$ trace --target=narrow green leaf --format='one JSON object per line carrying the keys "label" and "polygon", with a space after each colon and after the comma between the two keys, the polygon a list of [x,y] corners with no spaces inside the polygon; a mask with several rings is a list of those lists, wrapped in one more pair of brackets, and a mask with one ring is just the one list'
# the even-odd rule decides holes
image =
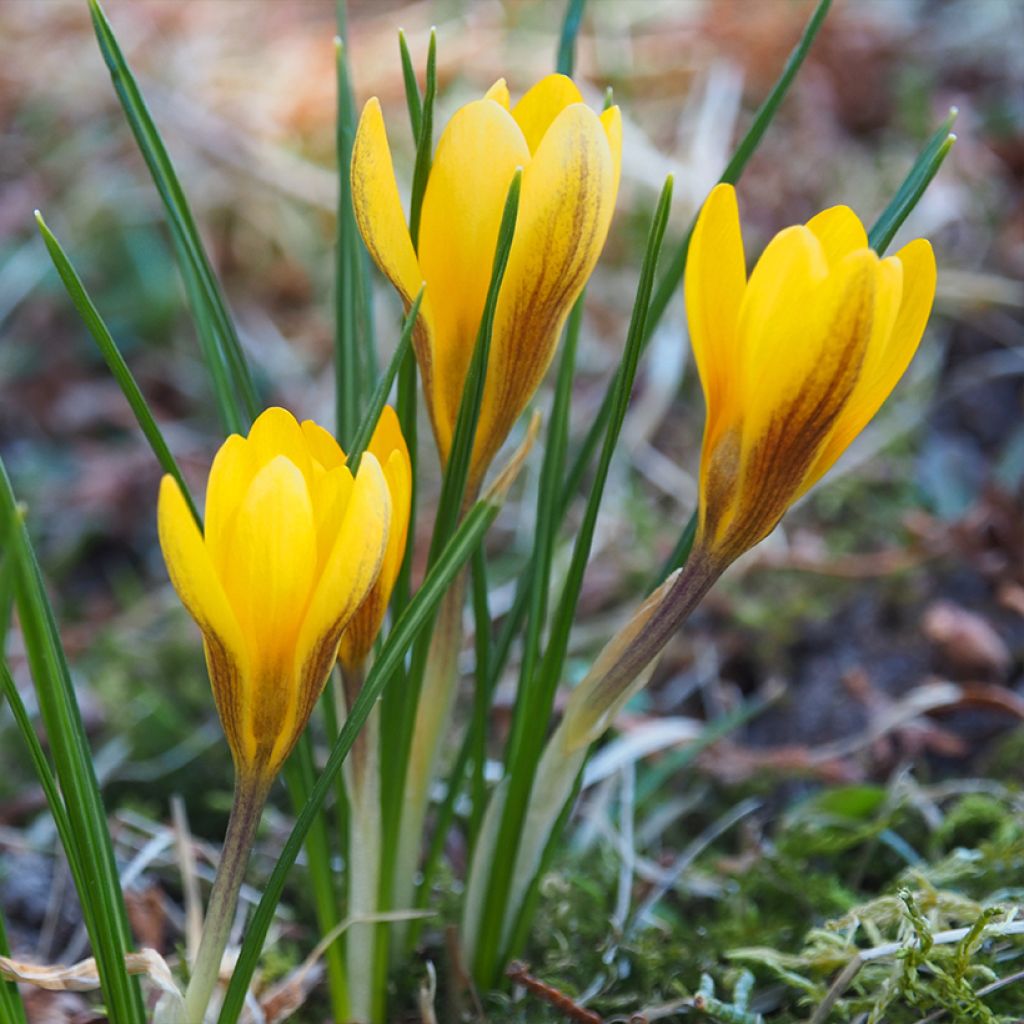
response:
{"label": "narrow green leaf", "polygon": [[495,979],[502,958],[501,937],[508,908],[508,897],[517,846],[546,732],[535,725],[549,720],[557,687],[562,675],[569,637],[589,555],[605,483],[627,409],[650,314],[654,276],[668,218],[672,191],[672,177],[665,182],[650,230],[625,348],[593,486],[577,535],[570,566],[551,627],[549,642],[539,669],[518,694],[506,756],[506,776],[509,782],[496,848],[499,852],[491,869],[473,972],[477,980],[490,985]]}
{"label": "narrow green leaf", "polygon": [[[470,836],[475,837],[482,819],[485,800],[485,775],[487,718],[491,703],[491,676],[490,672],[491,622],[488,593],[488,578],[485,554],[482,546],[474,555],[472,570],[472,602],[474,617],[474,646],[476,665],[473,715],[471,720],[473,772]],[[449,785],[451,792],[458,792],[461,776],[452,775]],[[425,891],[429,890],[430,879],[425,871],[420,887]]]}
{"label": "narrow green leaf", "polygon": [[575,61],[576,41],[581,25],[585,0],[567,0],[557,53],[556,70],[560,73],[571,77],[574,71]]}
{"label": "narrow green leaf", "polygon": [[[491,277],[472,358],[468,368],[448,459],[443,477],[427,564],[431,567],[455,532],[464,504],[477,425],[482,402],[497,302],[513,240],[523,173],[517,169],[510,183],[499,229]],[[402,788],[405,783],[430,640],[428,628],[414,647],[401,701],[388,732],[388,753],[382,771],[383,853],[381,868],[382,909],[388,909],[388,892],[393,883],[402,805]],[[378,963],[387,963],[384,948],[386,929],[379,929]]]}
{"label": "narrow green leaf", "polygon": [[[34,770],[50,809],[59,838],[77,887],[80,880],[83,885],[87,885],[77,853],[75,840],[66,806],[60,792],[54,772],[38,738],[35,726],[23,702],[6,660],[0,658],[0,690],[10,707],[17,728],[26,747]],[[91,902],[87,908],[91,912]]]}
{"label": "narrow green leaf", "polygon": [[86,884],[79,894],[81,901],[90,905],[86,923],[93,925],[90,934],[104,995],[112,1017],[127,1024],[142,1024],[144,1014],[138,979],[128,977],[123,958],[132,941],[101,795],[77,701],[54,618],[35,557],[5,467],[0,458],[0,533],[10,533],[15,576],[15,601],[39,706],[53,753],[56,774],[66,802],[75,851],[71,856],[79,859]]}
{"label": "narrow green leaf", "polygon": [[466,495],[479,416],[482,407],[488,367],[491,340],[499,295],[514,237],[522,180],[522,170],[517,168],[510,182],[500,224],[491,276],[474,350],[466,376],[439,499],[431,554],[437,554],[454,530]]}
{"label": "narrow green leaf", "polygon": [[530,927],[534,919],[540,895],[540,881],[551,867],[562,837],[582,787],[587,757],[575,780],[570,796],[553,828],[543,851],[538,869],[527,891],[521,906],[512,910],[515,915],[515,922],[510,932],[509,943],[509,950],[522,949],[528,937]]}
{"label": "narrow green leaf", "polygon": [[[569,315],[549,423],[539,486],[534,549],[528,566],[531,571],[539,565],[545,580],[542,588],[535,587],[533,573],[520,578],[513,607],[506,619],[506,628],[513,619],[516,624],[511,632],[503,628],[501,664],[496,666],[495,648],[487,631],[486,655],[477,648],[477,677],[474,695],[474,714],[452,769],[445,798],[438,810],[432,841],[423,865],[422,881],[417,890],[417,907],[425,907],[434,872],[453,818],[455,805],[468,763],[473,765],[471,797],[472,817],[470,824],[471,849],[481,821],[486,801],[484,783],[487,725],[494,690],[526,608],[534,610],[529,625],[537,624],[536,635],[524,641],[524,648],[539,646],[541,628],[546,618],[546,600],[550,582],[551,554],[563,515],[551,515],[552,500],[558,501],[561,513],[562,489],[560,485],[567,444],[572,389],[584,302],[582,294]],[[486,603],[486,581],[481,582],[474,572],[473,587],[474,615],[478,639],[482,622],[491,622]],[[421,922],[413,922],[410,929],[410,944],[414,943]]]}
{"label": "narrow green leaf", "polygon": [[[336,145],[338,185],[335,292],[335,310],[336,432],[343,448],[350,443],[359,423],[361,384],[359,341],[359,265],[361,254],[352,204],[350,167],[355,134],[355,111],[345,45],[340,36],[335,38],[337,100]],[[344,16],[344,3],[339,3],[339,18]]]}
{"label": "narrow green leaf", "polygon": [[420,220],[423,199],[432,164],[433,119],[437,82],[436,64],[437,58],[437,45],[436,30],[432,28],[428,49],[425,91],[422,104],[412,187],[410,211],[410,233],[414,247],[418,247]]}
{"label": "narrow green leaf", "polygon": [[189,307],[192,311],[200,350],[207,370],[222,423],[227,433],[245,434],[247,426],[245,417],[240,407],[233,388],[223,352],[218,342],[215,325],[208,313],[202,294],[201,285],[187,256],[185,248],[172,231],[171,238]]}
{"label": "narrow green leaf", "polygon": [[[260,405],[238,337],[218,280],[204,248],[192,213],[169,155],[107,18],[98,0],[89,0],[90,11],[99,46],[124,112],[166,209],[171,230],[178,243],[178,250],[190,266],[196,285],[195,297],[213,328],[218,347],[229,370],[236,395],[250,422],[257,415]],[[200,311],[193,304],[193,311],[199,321]]]}
{"label": "narrow green leaf", "polygon": [[[736,184],[765,134],[803,63],[828,13],[832,0],[819,0],[797,44],[789,56],[783,70],[756,114],[751,124],[719,178],[719,182]],[[647,339],[651,335],[683,280],[693,228],[691,224],[683,240],[670,258],[653,295],[647,330]]]}
{"label": "narrow green leaf", "polygon": [[24,508],[18,507],[15,519],[9,523],[0,543],[0,657],[3,657],[6,649],[6,641],[10,626],[14,602],[15,569],[12,551],[14,534],[24,517]]}
{"label": "narrow green leaf", "polygon": [[417,295],[405,318],[398,344],[384,373],[379,379],[366,411],[354,435],[351,446],[348,450],[348,464],[353,474],[357,472],[359,460],[369,443],[396,377],[401,366],[411,352],[411,342],[424,292],[424,286]]}
{"label": "narrow green leaf", "polygon": [[[17,983],[0,980],[0,1018],[7,1024],[28,1024],[25,1008],[19,993]],[[8,941],[2,912],[0,912],[0,955],[11,956],[11,950]]]}
{"label": "narrow green leaf", "polygon": [[413,63],[404,31],[399,29],[398,35],[404,86],[413,142],[418,143],[420,137],[422,114],[422,101]]}
{"label": "narrow green leaf", "polygon": [[898,190],[869,233],[869,245],[882,256],[900,227],[921,198],[928,185],[935,176],[956,139],[951,130],[958,115],[958,110],[955,106],[927,143]]}
{"label": "narrow green leaf", "polygon": [[695,539],[698,523],[698,512],[696,508],[688,520],[675,546],[652,581],[650,586],[652,590],[661,583],[677,568],[681,567],[688,558]]}
{"label": "narrow green leaf", "polygon": [[570,409],[578,343],[582,319],[582,296],[571,313],[559,373],[538,489],[534,549],[531,561],[530,594],[523,644],[519,686],[519,693],[527,692],[534,677],[540,652],[542,632],[548,616],[548,598],[552,565],[561,518],[558,514],[563,492]]}
{"label": "narrow green leaf", "polygon": [[343,725],[323,771],[318,778],[273,870],[244,939],[219,1018],[219,1024],[235,1024],[243,1007],[246,994],[289,872],[302,848],[305,838],[328,794],[347,754],[383,689],[400,674],[407,652],[434,616],[438,605],[454,579],[471,556],[499,511],[500,505],[483,499],[474,505],[429,572],[423,584],[393,627]]}
{"label": "narrow green leaf", "polygon": [[396,407],[396,412],[409,452],[412,473],[411,477],[410,516],[407,530],[409,539],[406,551],[392,595],[392,613],[397,617],[408,603],[411,592],[411,575],[416,533],[418,446],[418,416],[417,365],[414,352],[410,350],[405,355],[399,368]]}
{"label": "narrow green leaf", "polygon": [[[349,841],[349,801],[344,779],[339,775],[335,781],[335,799],[334,824],[336,849],[347,850]],[[340,726],[337,712],[335,687],[338,682],[336,670],[329,679],[320,701],[320,707],[328,742],[333,744],[340,732]]]}
{"label": "narrow green leaf", "polygon": [[48,227],[40,213],[36,211],[35,215],[39,229],[54,264],[76,309],[93,337],[106,363],[128,402],[143,433],[162,469],[176,480],[198,527],[202,530],[202,522],[183,476],[141,391],[109,330],[95,306],[63,248]]}
{"label": "narrow green leaf", "polygon": [[[306,858],[309,881],[319,935],[325,936],[331,933],[341,921],[338,893],[336,892],[324,812],[322,807],[313,819],[305,839]],[[284,769],[285,780],[294,814],[298,816],[308,802],[315,782],[315,770],[312,744],[308,729],[300,738]],[[339,937],[326,948],[324,956],[332,1014],[337,1021],[347,1021],[350,1015],[343,940]]]}

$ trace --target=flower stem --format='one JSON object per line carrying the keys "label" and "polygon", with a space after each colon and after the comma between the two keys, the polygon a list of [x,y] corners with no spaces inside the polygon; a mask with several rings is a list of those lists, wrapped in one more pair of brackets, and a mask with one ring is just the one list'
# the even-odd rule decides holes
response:
{"label": "flower stem", "polygon": [[233,803],[215,879],[207,909],[201,942],[185,997],[184,1019],[195,1024],[202,1024],[212,995],[218,981],[223,954],[229,937],[239,894],[249,856],[271,781],[261,776],[254,775],[247,778],[237,775]]}
{"label": "flower stem", "polygon": [[[430,784],[437,771],[441,740],[450,727],[456,689],[458,658],[462,642],[462,615],[466,578],[464,571],[455,580],[442,602],[431,639],[424,675],[402,800],[397,856],[393,884],[393,909],[412,908],[416,875],[422,847]],[[404,923],[395,927],[396,949],[401,949],[409,924]]]}
{"label": "flower stem", "polygon": [[[351,814],[348,859],[348,913],[351,919],[374,914],[378,909],[381,844],[380,763],[379,759],[380,707],[375,706],[357,736],[350,755],[343,767]],[[351,1019],[362,1024],[384,1022],[386,1014],[386,988],[380,985],[374,966],[376,961],[375,924],[352,924],[346,939],[347,967],[350,989]],[[346,706],[352,707],[363,684],[363,670],[343,670]]]}

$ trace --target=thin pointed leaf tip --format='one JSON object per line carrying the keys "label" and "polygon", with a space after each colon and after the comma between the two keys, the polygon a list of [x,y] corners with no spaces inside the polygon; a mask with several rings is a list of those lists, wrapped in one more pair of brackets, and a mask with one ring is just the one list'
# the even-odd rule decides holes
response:
{"label": "thin pointed leaf tip", "polygon": [[458,109],[441,135],[424,195],[417,250],[413,244],[401,205],[380,104],[372,98],[362,112],[353,151],[352,190],[357,223],[374,260],[401,295],[407,308],[425,281],[426,289],[414,342],[437,445],[443,462],[448,458],[462,394],[483,311],[502,212],[510,181],[517,168],[523,168],[522,190],[515,233],[497,309],[489,357],[488,374],[473,453],[470,481],[477,483],[541,381],[553,357],[564,321],[594,268],[606,239],[618,190],[621,155],[621,115],[615,106],[598,115],[586,106],[576,85],[564,75],[550,75],[533,86],[513,107],[505,81],[500,80],[481,98]]}
{"label": "thin pointed leaf tip", "polygon": [[723,566],[770,533],[790,505],[820,479],[877,412],[907,368],[920,342],[935,297],[936,267],[930,243],[914,239],[892,257],[882,259],[870,248],[864,226],[848,206],[831,207],[804,224],[784,229],[771,240],[748,278],[735,193],[731,185],[718,185],[706,201],[695,226],[685,278],[686,303],[691,341],[704,392],[706,412],[700,479],[700,519],[696,548]]}
{"label": "thin pointed leaf tip", "polygon": [[161,546],[173,586],[201,630],[216,704],[240,776],[270,778],[277,773],[304,728],[336,657],[342,634],[377,581],[387,553],[392,504],[387,473],[372,450],[364,454],[354,478],[345,464],[345,456],[330,433],[309,420],[300,425],[288,411],[272,407],[258,416],[247,437],[230,435],[215,457],[209,474],[205,509],[206,535],[201,534],[173,477],[162,478],[157,521]]}

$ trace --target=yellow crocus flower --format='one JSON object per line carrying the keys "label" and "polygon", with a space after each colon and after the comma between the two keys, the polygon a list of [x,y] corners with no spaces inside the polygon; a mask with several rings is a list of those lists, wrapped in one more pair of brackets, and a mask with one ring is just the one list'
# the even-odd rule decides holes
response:
{"label": "yellow crocus flower", "polygon": [[366,450],[377,459],[383,470],[391,497],[391,521],[387,544],[377,580],[343,633],[339,650],[339,659],[346,674],[353,675],[359,672],[371,649],[383,622],[392,592],[405,555],[412,494],[412,468],[407,446],[395,411],[389,406],[385,406]]}
{"label": "yellow crocus flower", "polygon": [[864,227],[850,208],[838,205],[814,216],[807,224],[785,228],[770,241],[748,279],[735,192],[731,185],[718,185],[706,201],[693,231],[686,271],[686,303],[691,342],[705,397],[706,419],[701,461],[699,530],[694,552],[723,567],[768,534],[793,502],[805,493],[832,465],[878,410],[906,369],[920,342],[933,302],[937,275],[931,245],[924,239],[913,240],[893,256],[882,259],[869,247]]}
{"label": "yellow crocus flower", "polygon": [[524,168],[515,234],[496,312],[486,383],[471,467],[471,487],[475,487],[541,381],[551,361],[565,319],[593,269],[604,244],[617,195],[621,154],[621,117],[617,106],[597,115],[585,105],[575,83],[563,75],[550,75],[533,86],[514,107],[503,79],[482,98],[464,105],[453,115],[440,138],[424,194],[418,242],[415,248],[403,213],[379,101],[371,98],[361,114],[352,157],[352,196],[357,223],[373,259],[402,296],[407,309],[425,281],[426,287],[414,343],[441,461],[447,458],[491,275],[498,230],[509,184],[516,168]]}
{"label": "yellow crocus flower", "polygon": [[158,511],[159,539],[173,585],[202,632],[215,700],[240,779],[270,780],[277,773],[303,730],[337,656],[341,635],[376,582],[388,543],[391,502],[387,480],[374,453],[365,453],[354,479],[333,437],[309,420],[300,425],[288,411],[272,407],[258,416],[247,437],[231,435],[217,453],[210,472],[205,505],[205,535],[199,531],[177,483],[168,475],[161,482]]}

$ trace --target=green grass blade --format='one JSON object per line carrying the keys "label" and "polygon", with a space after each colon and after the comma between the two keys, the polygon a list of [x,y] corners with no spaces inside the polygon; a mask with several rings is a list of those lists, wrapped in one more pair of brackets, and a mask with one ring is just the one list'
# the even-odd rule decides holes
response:
{"label": "green grass blade", "polygon": [[[803,63],[829,11],[831,0],[819,0],[807,23],[799,40],[788,58],[780,75],[755,115],[751,124],[719,178],[719,182],[736,183],[765,134]],[[693,228],[692,223],[683,240],[670,258],[653,295],[647,329],[647,338],[651,335],[683,280]]]}
{"label": "green grass blade", "polygon": [[193,315],[197,338],[224,428],[227,433],[245,434],[247,429],[246,419],[240,407],[231,383],[230,374],[218,341],[215,325],[208,314],[202,297],[200,284],[182,245],[172,232],[171,238],[188,303]]}
{"label": "green grass blade", "polygon": [[559,73],[572,77],[574,70],[575,63],[576,41],[581,25],[585,0],[567,0],[566,10],[563,20],[557,54],[556,69]]}
{"label": "green grass blade", "polygon": [[425,90],[422,104],[412,187],[410,209],[410,233],[414,247],[418,247],[420,220],[423,199],[432,164],[434,103],[436,95],[437,81],[436,65],[437,57],[437,45],[436,30],[432,29],[428,49]]}
{"label": "green grass blade", "polygon": [[398,35],[404,87],[412,134],[414,143],[418,143],[420,138],[422,115],[422,100],[407,40],[403,30],[399,29]]}
{"label": "green grass blade", "polygon": [[616,376],[618,383],[591,492],[577,536],[570,565],[552,625],[549,640],[540,668],[518,694],[506,758],[508,787],[496,848],[499,853],[491,869],[474,968],[474,977],[486,984],[494,982],[502,958],[501,937],[508,908],[508,896],[517,849],[537,765],[545,737],[545,730],[536,726],[549,720],[564,661],[608,472],[627,409],[642,348],[651,304],[655,270],[668,218],[673,182],[669,177],[661,193],[648,238],[622,363]]}
{"label": "green grass blade", "polygon": [[[477,425],[482,404],[495,312],[514,233],[521,185],[521,171],[516,171],[510,184],[499,230],[491,278],[476,342],[468,370],[442,485],[427,564],[432,565],[456,530],[465,497]],[[397,809],[400,805],[398,789],[404,782],[409,745],[414,727],[420,686],[429,643],[421,642],[414,652],[410,677],[403,699],[402,715],[396,728],[397,745],[394,761],[383,780],[386,789],[385,808]]]}
{"label": "green grass blade", "polygon": [[0,458],[0,534],[12,531],[11,544],[14,566],[16,606],[39,705],[53,753],[56,774],[66,802],[75,852],[88,883],[79,894],[83,904],[89,902],[93,927],[90,933],[106,1003],[113,1019],[126,1024],[142,1024],[144,1014],[139,984],[125,971],[124,956],[132,942],[102,798],[64,653],[36,559],[17,505],[5,466]]}
{"label": "green grass blade", "polygon": [[893,198],[869,232],[869,245],[882,256],[900,227],[922,196],[928,185],[935,176],[956,139],[951,131],[958,114],[957,108],[951,108],[948,116],[929,140]]}
{"label": "green grass blade", "polygon": [[336,143],[338,186],[335,291],[335,318],[336,431],[339,441],[344,448],[350,443],[357,428],[360,415],[359,402],[361,391],[360,371],[358,297],[358,281],[360,250],[353,236],[357,231],[352,207],[350,167],[355,130],[354,104],[348,71],[346,49],[339,36],[335,41],[337,97]]}
{"label": "green grass blade", "polygon": [[696,508],[688,520],[672,551],[666,559],[658,573],[652,580],[650,586],[652,590],[666,579],[675,569],[681,567],[686,561],[694,544],[698,523],[698,513]]}
{"label": "green grass blade", "polygon": [[[339,901],[331,868],[331,858],[325,816],[322,808],[313,819],[305,839],[307,867],[312,899],[317,920],[318,933],[322,937],[332,932],[340,922]],[[284,769],[284,776],[294,814],[298,817],[307,803],[315,783],[315,770],[312,743],[307,729],[300,738]],[[336,1021],[349,1020],[348,988],[344,954],[344,941],[340,936],[326,948],[324,956],[331,1010]]]}
{"label": "green grass blade", "polygon": [[[26,1012],[18,988],[17,983],[0,980],[0,1018],[7,1024],[28,1024]],[[9,945],[2,912],[0,912],[0,955],[11,956],[11,950]]]}
{"label": "green grass blade", "polygon": [[[0,689],[10,708],[20,735],[26,747],[35,772],[54,820],[58,836],[66,856],[77,887],[79,883],[86,884],[77,855],[75,841],[67,810],[51,765],[38,738],[35,726],[22,700],[6,660],[0,658]],[[87,907],[91,913],[91,903]],[[86,910],[85,902],[82,910]]]}
{"label": "green grass blade", "polygon": [[[447,464],[445,468],[427,563],[428,571],[455,533],[466,496],[473,446],[484,392],[491,339],[498,298],[514,235],[522,178],[521,170],[516,170],[510,183],[499,229],[491,277],[472,358],[467,373]],[[388,751],[382,767],[383,855],[381,868],[382,908],[387,909],[388,892],[393,880],[402,802],[402,788],[405,783],[430,640],[430,630],[425,630],[413,651],[410,668],[388,737]],[[383,948],[385,929],[379,929],[378,960],[385,963]]]}
{"label": "green grass blade", "polygon": [[411,593],[411,578],[416,532],[418,448],[418,416],[417,365],[414,352],[408,351],[399,367],[396,409],[400,424],[409,452],[412,472],[411,476],[412,488],[411,492],[407,550],[398,575],[392,597],[392,612],[397,617],[408,603]]}
{"label": "green grass blade", "polygon": [[533,679],[540,653],[542,632],[547,619],[551,571],[558,531],[562,518],[558,515],[564,483],[564,469],[568,438],[569,417],[578,343],[582,319],[582,296],[571,313],[557,383],[538,489],[536,512],[536,536],[531,564],[530,593],[523,643],[519,688],[524,693]]}
{"label": "green grass blade", "polygon": [[107,365],[122,391],[143,433],[162,469],[176,480],[198,527],[202,530],[201,519],[183,476],[141,391],[110,332],[87,292],[65,251],[48,227],[40,213],[36,211],[36,220],[52,261],[75,307],[95,341]]}
{"label": "green grass blade", "polygon": [[401,675],[402,664],[410,647],[433,618],[438,605],[454,579],[476,549],[499,510],[501,504],[486,500],[476,503],[429,572],[423,584],[393,627],[343,725],[323,771],[316,781],[266,885],[263,895],[245,936],[219,1018],[219,1024],[235,1024],[244,1004],[245,994],[251,980],[286,879],[352,745],[381,692],[392,680]]}
{"label": "green grass blade", "polygon": [[479,417],[483,402],[494,322],[500,291],[514,236],[522,181],[522,170],[517,170],[513,175],[508,190],[500,224],[490,280],[474,350],[466,376],[438,504],[437,518],[432,543],[432,554],[436,556],[453,532],[465,499]]}
{"label": "green grass blade", "polygon": [[534,919],[540,895],[540,880],[550,869],[560,845],[560,841],[582,788],[586,761],[576,777],[570,796],[553,828],[550,836],[542,854],[538,870],[527,890],[521,906],[517,909],[515,923],[510,933],[509,949],[522,949],[528,936],[530,926]]}
{"label": "green grass blade", "polygon": [[354,434],[351,446],[348,450],[348,464],[353,474],[357,472],[359,459],[369,443],[400,368],[411,353],[411,342],[425,288],[421,287],[405,318],[397,347],[384,373],[378,381],[368,406]]}
{"label": "green grass blade", "polygon": [[[412,470],[412,490],[408,534],[410,541],[393,591],[391,607],[393,616],[397,619],[410,600],[412,563],[416,530],[416,515],[418,452],[418,420],[417,366],[414,353],[408,352],[399,369],[396,411],[409,451]],[[433,135],[433,109],[436,92],[436,34],[432,30],[428,52],[425,96],[421,99],[404,33],[399,34],[407,101],[416,149],[416,167],[426,167],[428,178],[432,157]],[[410,226],[417,225],[411,236],[415,248],[418,243],[418,227],[425,185],[425,178],[423,188],[412,192],[410,210]],[[384,715],[389,721],[401,712],[402,705],[394,706],[392,692],[385,695]],[[388,776],[392,759],[386,756],[383,761],[384,777]],[[382,734],[382,743],[387,743],[389,729]]]}
{"label": "green grass blade", "polygon": [[[130,127],[166,209],[171,230],[178,243],[178,250],[189,264],[197,287],[196,298],[214,328],[218,346],[228,369],[239,401],[250,421],[257,415],[260,405],[241,346],[220,285],[203,245],[192,213],[167,150],[150,114],[142,94],[98,0],[88,0],[98,43]],[[197,318],[200,311],[193,306]]]}
{"label": "green grass blade", "polygon": [[[494,690],[522,618],[530,608],[533,613],[530,620],[531,633],[524,641],[524,649],[537,649],[542,625],[545,620],[552,554],[562,515],[550,515],[551,504],[562,500],[561,478],[567,444],[570,406],[584,301],[582,294],[570,314],[559,367],[554,400],[549,421],[538,493],[537,529],[533,552],[529,565],[531,570],[539,566],[544,579],[542,587],[535,586],[533,574],[521,579],[514,603],[502,631],[501,665],[496,665],[496,649],[491,640],[486,599],[486,581],[481,582],[482,570],[474,571],[473,600],[477,639],[477,677],[474,698],[474,714],[449,778],[448,790],[439,810],[433,838],[423,866],[422,881],[417,893],[417,907],[424,906],[446,834],[454,815],[454,808],[467,765],[473,765],[470,832],[471,842],[477,831],[485,806],[484,773],[486,750],[486,728]],[[480,642],[482,621],[488,623],[486,652]],[[410,931],[413,938],[422,922],[413,922]],[[506,628],[514,622],[511,632]]]}
{"label": "green grass blade", "polygon": [[12,542],[15,531],[24,519],[24,509],[20,507],[16,511],[16,518],[8,524],[0,543],[0,657],[3,657],[6,647],[6,641],[10,626],[14,601],[14,559],[12,553]]}
{"label": "green grass blade", "polygon": [[[487,720],[492,696],[490,665],[491,655],[491,619],[488,595],[489,591],[486,559],[482,547],[474,555],[472,570],[472,603],[474,615],[474,645],[476,668],[473,715],[470,727],[473,770],[470,836],[475,837],[482,819],[485,800],[485,775]],[[449,791],[457,794],[462,775],[453,774],[449,783]],[[425,870],[421,888],[427,890],[431,881]]]}

